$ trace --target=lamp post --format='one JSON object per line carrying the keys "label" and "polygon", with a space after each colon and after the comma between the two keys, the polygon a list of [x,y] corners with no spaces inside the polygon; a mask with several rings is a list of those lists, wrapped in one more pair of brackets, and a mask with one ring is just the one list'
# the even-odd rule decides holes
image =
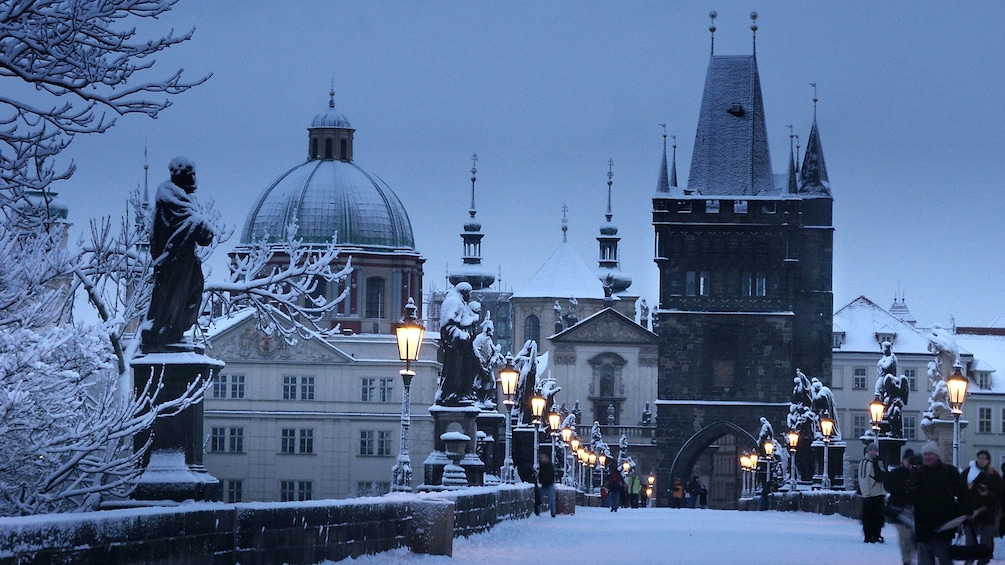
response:
{"label": "lamp post", "polygon": [[882,401],[877,396],[869,405],[869,409],[872,429],[873,429],[878,440],[886,408]]}
{"label": "lamp post", "polygon": [[823,489],[831,489],[831,484],[829,473],[829,444],[833,431],[834,423],[829,414],[825,409],[822,414],[820,421],[820,426],[824,441],[823,476],[821,485]]}
{"label": "lamp post", "polygon": [[949,401],[954,420],[953,437],[953,466],[959,468],[960,431],[960,420],[962,413],[962,406],[965,399],[968,383],[968,379],[962,375],[960,362],[957,360],[953,368],[953,372],[946,381],[949,395]]}
{"label": "lamp post", "polygon": [[774,460],[773,455],[775,446],[773,438],[768,437],[762,445],[765,456],[764,460],[765,466],[764,484],[762,485],[762,489],[768,488],[768,485],[771,484],[772,478],[772,472]]}
{"label": "lamp post", "polygon": [[569,474],[570,468],[569,463],[570,447],[574,432],[570,427],[564,427],[560,432],[560,436],[562,441],[563,451],[563,473],[562,484],[569,486],[572,480]]}
{"label": "lamp post", "polygon": [[548,421],[550,429],[551,441],[551,459],[553,466],[555,461],[556,451],[556,439],[558,436],[561,417],[557,412],[551,411],[548,416]]}
{"label": "lamp post", "polygon": [[515,484],[515,471],[512,456],[512,424],[515,401],[513,399],[516,392],[519,375],[519,371],[514,367],[512,355],[507,355],[505,365],[499,372],[500,385],[505,398],[503,402],[506,408],[505,451],[503,466],[501,470],[501,479],[504,484]]}
{"label": "lamp post", "polygon": [[799,439],[799,433],[794,430],[790,430],[787,435],[790,453],[790,490],[793,491],[797,490],[796,475],[796,467],[795,462],[797,447]]}
{"label": "lamp post", "polygon": [[410,383],[415,373],[410,367],[411,363],[418,360],[421,346],[424,335],[424,328],[416,317],[417,307],[410,296],[405,307],[405,316],[402,322],[396,326],[395,331],[400,360],[405,362],[405,369],[399,371],[403,382],[402,406],[401,411],[401,430],[399,446],[399,451],[396,462],[392,469],[392,477],[391,492],[412,492],[411,477],[412,473],[408,448],[410,420]]}
{"label": "lamp post", "polygon": [[589,477],[589,487],[591,494],[594,489],[594,475],[596,467],[597,461],[597,454],[589,451],[588,456],[587,465]]}
{"label": "lamp post", "polygon": [[535,474],[535,482],[539,483],[537,476],[539,469],[539,439],[540,427],[542,423],[542,417],[547,400],[538,394],[530,398],[530,402],[533,416],[534,431],[533,452],[533,466]]}

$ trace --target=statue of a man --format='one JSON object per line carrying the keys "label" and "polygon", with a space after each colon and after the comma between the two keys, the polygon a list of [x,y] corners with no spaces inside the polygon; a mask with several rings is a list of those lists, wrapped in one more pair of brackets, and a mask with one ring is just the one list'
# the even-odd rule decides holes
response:
{"label": "statue of a man", "polygon": [[153,285],[150,305],[147,315],[148,328],[141,332],[143,352],[165,351],[167,345],[181,343],[185,332],[196,323],[205,285],[200,261],[196,253],[196,246],[209,246],[215,234],[202,217],[194,195],[196,184],[194,163],[183,157],[175,157],[169,164],[170,180],[161,184],[157,189],[150,251],[153,262]]}
{"label": "statue of a man", "polygon": [[478,316],[469,303],[471,287],[467,282],[461,282],[448,291],[441,306],[440,353],[442,363],[440,388],[437,392],[436,404],[448,406],[456,406],[473,403],[473,385],[476,374],[480,372],[480,365],[475,354],[473,344]]}
{"label": "statue of a man", "polygon": [[477,404],[484,408],[491,409],[495,407],[496,393],[496,385],[494,375],[494,368],[503,363],[500,347],[493,342],[494,328],[490,315],[487,315],[481,325],[482,331],[473,340],[473,349],[479,363],[479,372],[474,383],[474,390]]}

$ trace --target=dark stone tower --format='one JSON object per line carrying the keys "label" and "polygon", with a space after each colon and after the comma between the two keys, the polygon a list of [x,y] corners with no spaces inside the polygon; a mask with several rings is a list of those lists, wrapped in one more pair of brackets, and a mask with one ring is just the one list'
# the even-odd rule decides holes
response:
{"label": "dark stone tower", "polygon": [[831,376],[832,280],[833,233],[832,203],[815,116],[801,173],[797,178],[791,155],[789,179],[772,174],[756,56],[712,56],[708,67],[687,189],[672,188],[666,178],[665,154],[653,207],[656,258],[660,274],[660,303],[654,317],[654,330],[659,336],[657,435],[659,498],[665,504],[666,490],[676,475],[686,481],[706,448],[728,434],[734,437],[737,450],[754,448],[760,417],[765,416],[782,435],[796,368],[829,384]]}

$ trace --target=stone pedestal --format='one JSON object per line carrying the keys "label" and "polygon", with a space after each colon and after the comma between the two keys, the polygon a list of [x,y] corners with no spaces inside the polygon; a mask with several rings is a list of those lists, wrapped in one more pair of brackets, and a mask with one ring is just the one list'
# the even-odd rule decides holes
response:
{"label": "stone pedestal", "polygon": [[476,424],[479,436],[478,440],[480,457],[485,467],[485,480],[487,484],[499,482],[500,472],[505,456],[505,415],[493,410],[484,410],[476,417]]}
{"label": "stone pedestal", "polygon": [[[951,419],[937,419],[923,422],[922,429],[927,439],[936,442],[939,446],[940,457],[942,461],[949,464],[953,464],[953,447],[954,421]],[[959,464],[964,465],[969,458],[973,458],[976,454],[966,454],[961,443],[961,451]],[[968,421],[961,419],[960,424],[961,437],[963,430],[968,426]]]}
{"label": "stone pedestal", "polygon": [[[173,417],[157,418],[150,429],[139,432],[134,439],[134,449],[139,449],[150,439],[151,445],[144,455],[141,464],[143,472],[137,479],[132,498],[136,500],[219,501],[222,497],[222,488],[219,481],[207,472],[203,463],[204,422],[203,415],[203,403],[199,402],[186,408]],[[183,395],[190,383],[206,381],[225,366],[223,362],[204,355],[201,350],[192,349],[171,352],[146,354],[135,358],[132,363],[135,391],[140,391],[151,381],[151,391],[155,390],[159,381],[162,387],[155,402],[170,401]]]}
{"label": "stone pedestal", "polygon": [[[845,490],[845,478],[843,474],[844,456],[847,446],[846,441],[831,441],[827,450],[828,467],[827,471],[830,482],[830,489],[835,490]],[[824,441],[815,439],[812,443],[815,465],[815,472],[813,478],[813,489],[823,488],[824,464]]]}
{"label": "stone pedestal", "polygon": [[468,486],[482,486],[484,482],[485,465],[477,455],[477,430],[476,419],[482,411],[476,407],[449,407],[434,405],[429,410],[434,419],[434,448],[423,464],[424,483],[417,488],[421,490],[441,490],[443,486],[443,473],[446,466],[451,464],[447,447],[442,439],[443,435],[449,432],[461,433],[469,438],[464,447],[464,454],[458,465],[464,469]]}

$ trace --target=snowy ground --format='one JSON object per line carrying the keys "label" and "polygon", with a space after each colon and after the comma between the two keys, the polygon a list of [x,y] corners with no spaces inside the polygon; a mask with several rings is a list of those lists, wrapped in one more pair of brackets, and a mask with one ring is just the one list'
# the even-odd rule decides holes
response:
{"label": "snowy ground", "polygon": [[[377,565],[403,563],[421,563],[425,565],[477,565],[522,563],[577,564],[646,564],[839,565],[888,565],[900,562],[895,530],[889,524],[883,528],[886,544],[866,544],[862,542],[861,526],[858,522],[838,515],[828,516],[797,512],[751,512],[677,509],[625,509],[613,514],[606,509],[577,507],[575,516],[552,517],[545,515],[501,523],[489,532],[453,541],[453,558],[413,554],[403,549],[341,562],[356,565]],[[998,540],[994,563],[1005,563],[1005,540]]]}

